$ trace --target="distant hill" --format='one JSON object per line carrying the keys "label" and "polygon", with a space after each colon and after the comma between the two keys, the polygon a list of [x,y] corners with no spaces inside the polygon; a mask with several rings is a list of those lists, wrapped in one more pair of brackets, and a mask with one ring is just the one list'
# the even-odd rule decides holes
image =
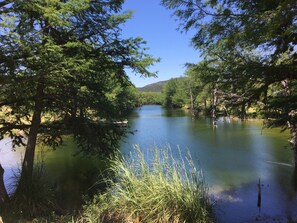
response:
{"label": "distant hill", "polygon": [[158,82],[144,86],[145,87],[138,88],[140,91],[145,92],[161,92],[163,87],[168,81],[160,81]]}

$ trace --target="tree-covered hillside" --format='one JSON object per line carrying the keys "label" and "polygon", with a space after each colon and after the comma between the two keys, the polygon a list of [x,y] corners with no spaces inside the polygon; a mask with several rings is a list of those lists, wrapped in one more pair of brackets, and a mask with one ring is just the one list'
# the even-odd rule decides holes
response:
{"label": "tree-covered hillside", "polygon": [[160,81],[158,82],[144,86],[145,87],[138,88],[140,91],[145,92],[161,92],[163,88],[163,86],[169,81]]}

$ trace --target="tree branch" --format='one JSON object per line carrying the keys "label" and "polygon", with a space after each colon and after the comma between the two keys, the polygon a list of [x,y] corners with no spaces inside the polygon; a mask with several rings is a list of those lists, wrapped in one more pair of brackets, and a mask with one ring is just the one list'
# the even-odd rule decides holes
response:
{"label": "tree branch", "polygon": [[[240,17],[245,15],[243,14],[239,14],[231,13],[231,11],[229,10],[230,13],[212,13],[206,10],[196,1],[192,4],[194,5],[201,11],[205,14],[209,16],[213,16],[217,17],[222,16],[231,16]],[[185,4],[188,5],[188,1],[183,1],[181,2]]]}
{"label": "tree branch", "polygon": [[3,0],[5,1],[1,1],[0,4],[0,8],[5,6],[13,2],[13,0]]}
{"label": "tree branch", "polygon": [[6,106],[17,103],[23,102],[24,100],[28,100],[26,101],[34,99],[34,97],[29,97],[27,98],[21,98],[9,101],[9,100],[4,101],[0,103],[0,107],[5,106]]}
{"label": "tree branch", "polygon": [[9,131],[13,129],[17,129],[22,130],[30,128],[31,125],[25,124],[20,125],[8,123],[2,123],[0,124],[5,126],[0,128],[0,132],[5,132]]}

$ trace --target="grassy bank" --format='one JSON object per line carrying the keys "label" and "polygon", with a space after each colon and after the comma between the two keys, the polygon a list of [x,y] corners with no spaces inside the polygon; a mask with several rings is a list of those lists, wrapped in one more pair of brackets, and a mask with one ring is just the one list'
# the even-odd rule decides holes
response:
{"label": "grassy bank", "polygon": [[112,162],[111,173],[114,177],[114,180],[108,179],[104,179],[109,186],[107,191],[103,194],[97,195],[90,203],[85,206],[83,213],[78,222],[154,222],[171,223],[185,222],[189,223],[194,222],[212,222],[211,217],[211,206],[207,196],[207,189],[205,186],[204,179],[201,171],[196,169],[192,162],[191,158],[183,159],[180,157],[176,159],[172,157],[170,148],[166,148],[161,151],[157,148],[152,151],[153,157],[148,163],[139,147],[135,147],[133,158],[125,159],[117,156]]}
{"label": "grassy bank", "polygon": [[9,206],[4,212],[0,211],[0,215],[2,215],[4,222],[46,222],[97,223],[170,223],[208,223],[213,222],[211,218],[212,207],[208,198],[208,192],[204,182],[204,178],[201,170],[196,169],[190,156],[186,158],[182,158],[180,154],[173,157],[172,152],[170,148],[156,148],[152,150],[145,156],[139,147],[135,146],[131,153],[130,157],[126,159],[119,155],[108,160],[110,167],[103,175],[107,176],[99,183],[108,186],[104,193],[99,193],[80,210],[73,210],[73,213],[81,213],[77,216],[74,216],[70,213],[60,213],[56,204],[56,200],[57,194],[49,187],[50,183],[45,181],[42,168],[36,168],[37,176],[34,175],[34,188],[25,188],[16,195]]}

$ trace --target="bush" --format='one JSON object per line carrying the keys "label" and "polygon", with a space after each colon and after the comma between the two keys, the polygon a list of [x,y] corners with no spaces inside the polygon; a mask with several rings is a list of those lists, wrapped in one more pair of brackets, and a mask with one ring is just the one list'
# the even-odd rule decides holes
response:
{"label": "bush", "polygon": [[109,189],[103,194],[98,195],[88,204],[85,207],[82,215],[78,222],[151,222],[174,223],[185,222],[189,223],[194,222],[212,222],[211,217],[211,205],[207,196],[207,190],[201,170],[197,170],[194,165],[189,155],[186,160],[182,159],[180,152],[178,160],[173,157],[170,148],[166,148],[161,153],[156,147],[153,152],[153,157],[150,162],[146,162],[144,155],[139,147],[135,146],[134,154],[130,160],[119,157],[111,160],[112,166],[110,170],[115,177],[114,180],[105,179]]}

